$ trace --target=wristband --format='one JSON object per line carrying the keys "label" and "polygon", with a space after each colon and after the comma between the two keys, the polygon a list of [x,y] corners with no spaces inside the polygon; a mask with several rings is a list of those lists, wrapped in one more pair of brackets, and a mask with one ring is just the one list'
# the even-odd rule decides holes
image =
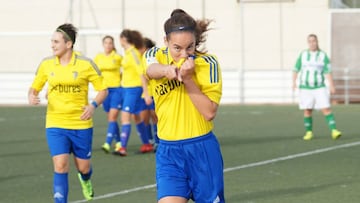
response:
{"label": "wristband", "polygon": [[97,105],[96,101],[92,101],[91,103],[96,109],[98,107],[98,103]]}

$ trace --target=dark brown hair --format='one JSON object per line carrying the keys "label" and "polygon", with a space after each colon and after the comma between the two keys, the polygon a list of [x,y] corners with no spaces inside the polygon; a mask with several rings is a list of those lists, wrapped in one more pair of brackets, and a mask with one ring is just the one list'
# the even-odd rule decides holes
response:
{"label": "dark brown hair", "polygon": [[75,44],[76,40],[77,32],[77,28],[72,25],[72,24],[67,23],[59,26],[56,30],[58,32],[62,33],[64,38],[65,42],[70,41],[72,41],[73,45]]}
{"label": "dark brown hair", "polygon": [[184,11],[185,10],[180,9],[176,9],[174,10],[173,10],[169,19],[165,22],[164,26],[164,30],[166,34],[167,39],[169,39],[171,33],[176,32],[183,32],[185,31],[194,33],[196,40],[195,44],[197,52],[202,53],[207,52],[203,50],[198,50],[199,46],[206,41],[206,35],[205,33],[209,30],[208,26],[213,21],[206,19],[200,20],[196,20]]}
{"label": "dark brown hair", "polygon": [[138,49],[140,49],[144,47],[144,40],[141,33],[140,32],[136,30],[125,29],[121,32],[120,37],[122,38],[126,38],[127,42],[133,45]]}
{"label": "dark brown hair", "polygon": [[144,39],[144,45],[146,49],[149,49],[155,46],[156,45],[155,42],[150,39],[146,37]]}

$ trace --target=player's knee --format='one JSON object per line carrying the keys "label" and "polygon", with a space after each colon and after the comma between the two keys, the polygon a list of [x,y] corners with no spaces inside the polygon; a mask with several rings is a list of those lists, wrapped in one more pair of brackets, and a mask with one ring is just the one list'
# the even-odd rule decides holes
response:
{"label": "player's knee", "polygon": [[69,170],[69,164],[65,162],[61,162],[57,163],[54,163],[54,171],[58,173],[67,173]]}

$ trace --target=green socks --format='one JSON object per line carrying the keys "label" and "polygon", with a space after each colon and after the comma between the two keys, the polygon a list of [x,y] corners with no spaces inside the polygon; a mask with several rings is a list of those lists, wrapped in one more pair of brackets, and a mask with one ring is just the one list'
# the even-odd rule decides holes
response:
{"label": "green socks", "polygon": [[304,124],[306,131],[312,131],[312,117],[304,117]]}
{"label": "green socks", "polygon": [[337,129],[336,128],[336,124],[333,113],[331,113],[325,116],[325,117],[328,125],[331,130]]}

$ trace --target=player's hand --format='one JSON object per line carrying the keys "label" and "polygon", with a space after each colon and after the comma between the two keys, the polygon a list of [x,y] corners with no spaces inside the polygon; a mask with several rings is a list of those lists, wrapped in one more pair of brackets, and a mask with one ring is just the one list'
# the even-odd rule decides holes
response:
{"label": "player's hand", "polygon": [[168,67],[167,65],[164,71],[164,74],[166,78],[170,80],[177,79],[178,77],[178,69],[177,67],[173,65],[169,65]]}
{"label": "player's hand", "polygon": [[293,83],[292,88],[293,91],[296,91],[297,88],[296,83]]}
{"label": "player's hand", "polygon": [[34,105],[38,105],[40,103],[40,99],[38,95],[30,94],[28,96],[28,100],[29,104]]}
{"label": "player's hand", "polygon": [[151,104],[153,101],[152,97],[148,96],[145,96],[144,98],[146,105],[149,105],[147,106],[151,105]]}
{"label": "player's hand", "polygon": [[95,107],[91,104],[88,105],[84,107],[83,108],[83,112],[80,118],[82,120],[87,120],[91,119],[95,110]]}
{"label": "player's hand", "polygon": [[191,79],[194,73],[195,67],[195,65],[193,57],[188,57],[188,58],[181,66],[179,75],[181,80],[179,81],[185,81]]}
{"label": "player's hand", "polygon": [[330,91],[331,94],[335,94],[336,92],[336,90],[334,86],[332,85],[329,87]]}

